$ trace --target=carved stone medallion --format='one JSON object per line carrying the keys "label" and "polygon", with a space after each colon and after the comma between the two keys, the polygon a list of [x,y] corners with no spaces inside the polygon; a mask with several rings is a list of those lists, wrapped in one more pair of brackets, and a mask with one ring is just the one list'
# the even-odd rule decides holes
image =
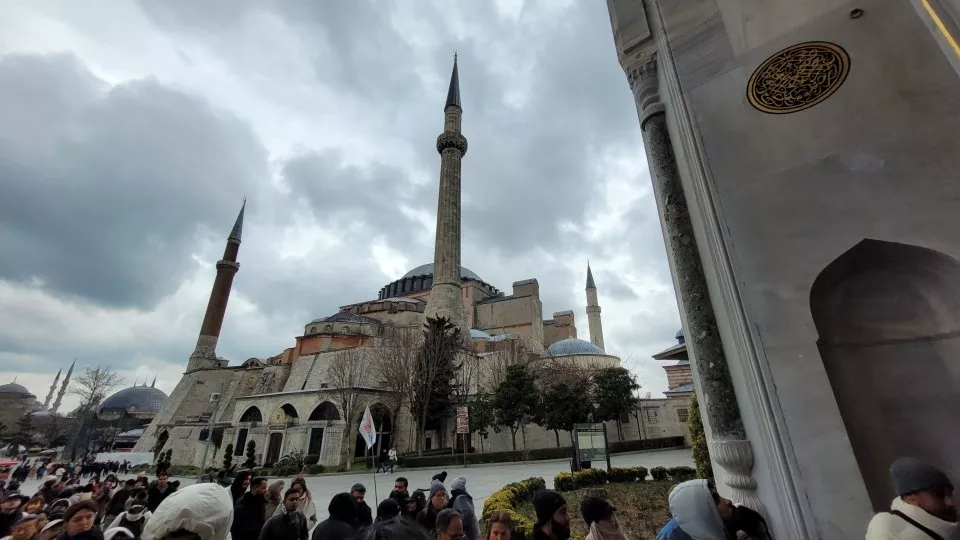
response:
{"label": "carved stone medallion", "polygon": [[848,74],[850,66],[850,58],[844,49],[834,43],[816,41],[797,44],[781,50],[764,61],[752,74],[747,85],[747,97],[752,106],[765,113],[776,114],[792,113],[812,107],[828,98],[842,85]]}

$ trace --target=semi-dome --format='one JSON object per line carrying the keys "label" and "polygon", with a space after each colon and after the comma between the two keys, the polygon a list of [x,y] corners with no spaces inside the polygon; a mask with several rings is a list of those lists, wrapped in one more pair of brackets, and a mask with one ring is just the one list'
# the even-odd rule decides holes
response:
{"label": "semi-dome", "polygon": [[25,387],[15,382],[11,382],[6,384],[0,385],[0,394],[10,394],[33,395]]}
{"label": "semi-dome", "polygon": [[470,335],[471,339],[489,339],[492,337],[487,333],[478,329],[470,329]]}
{"label": "semi-dome", "polygon": [[[429,263],[418,266],[404,274],[403,278],[428,275],[434,275],[434,263]],[[480,280],[483,281],[477,274],[465,267],[461,266],[461,278]]]}
{"label": "semi-dome", "polygon": [[548,348],[548,353],[553,356],[586,355],[606,355],[602,350],[588,341],[575,338],[563,339],[552,344]]}
{"label": "semi-dome", "polygon": [[98,413],[108,411],[126,411],[130,413],[142,414],[159,413],[168,397],[164,392],[156,388],[145,386],[135,386],[123,389],[106,398],[99,406]]}

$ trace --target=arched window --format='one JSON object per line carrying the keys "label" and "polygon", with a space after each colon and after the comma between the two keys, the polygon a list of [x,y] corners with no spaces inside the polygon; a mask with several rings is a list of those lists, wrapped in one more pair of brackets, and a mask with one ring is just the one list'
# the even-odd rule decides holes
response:
{"label": "arched window", "polygon": [[255,406],[251,406],[245,411],[241,417],[240,422],[262,422],[263,419],[262,414],[259,408]]}
{"label": "arched window", "polygon": [[309,332],[310,334],[314,334],[317,333],[317,327],[315,326],[311,326]]}
{"label": "arched window", "polygon": [[333,421],[340,420],[340,415],[335,405],[328,401],[324,401],[315,407],[309,417],[309,421]]}

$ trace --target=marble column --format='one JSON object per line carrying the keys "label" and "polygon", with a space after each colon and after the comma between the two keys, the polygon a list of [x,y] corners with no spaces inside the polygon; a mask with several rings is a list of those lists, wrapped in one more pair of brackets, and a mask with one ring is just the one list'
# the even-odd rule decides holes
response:
{"label": "marble column", "polygon": [[666,109],[660,98],[657,68],[657,56],[654,52],[648,59],[627,71],[628,81],[633,92],[640,120],[646,154],[667,248],[672,264],[677,295],[683,313],[686,342],[693,361],[699,384],[701,404],[709,427],[709,446],[711,457],[725,470],[724,484],[731,488],[731,499],[766,515],[765,509],[757,494],[757,483],[752,474],[754,458],[751,444],[747,439],[710,297],[666,120]]}

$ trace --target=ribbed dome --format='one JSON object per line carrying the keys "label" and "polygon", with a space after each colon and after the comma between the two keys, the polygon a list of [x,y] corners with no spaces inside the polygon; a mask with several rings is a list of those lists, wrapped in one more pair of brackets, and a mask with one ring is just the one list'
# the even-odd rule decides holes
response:
{"label": "ribbed dome", "polygon": [[[419,266],[411,270],[404,275],[403,278],[426,275],[433,275],[434,271],[434,267],[433,263],[427,263]],[[483,281],[477,274],[465,267],[461,266],[461,278],[473,279]]]}
{"label": "ribbed dome", "polygon": [[548,347],[548,353],[553,356],[584,355],[606,355],[600,348],[587,341],[575,338],[569,338],[554,343]]}
{"label": "ribbed dome", "polygon": [[168,397],[162,390],[145,386],[136,386],[123,389],[105,399],[98,408],[98,412],[109,410],[117,411],[122,410],[132,413],[159,413]]}
{"label": "ribbed dome", "polygon": [[0,385],[0,394],[17,394],[32,395],[25,387],[17,383],[12,382],[6,384]]}

